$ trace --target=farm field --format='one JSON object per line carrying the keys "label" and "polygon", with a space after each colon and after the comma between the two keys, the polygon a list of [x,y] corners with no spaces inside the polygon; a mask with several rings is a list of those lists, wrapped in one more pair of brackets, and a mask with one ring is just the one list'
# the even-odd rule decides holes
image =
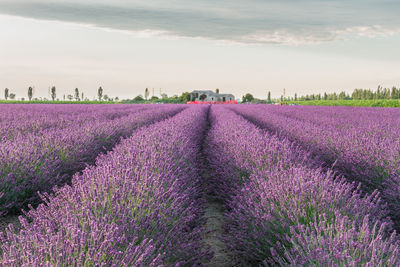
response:
{"label": "farm field", "polygon": [[12,223],[0,235],[0,266],[308,266],[400,266],[400,240],[397,233],[400,229],[400,110],[382,108],[245,105],[19,105],[0,104],[0,211],[3,218],[20,215],[18,230]]}
{"label": "farm field", "polygon": [[350,100],[318,100],[296,101],[287,101],[287,103],[300,105],[323,106],[352,106],[373,107],[400,107],[400,103],[399,99],[387,99],[365,100],[358,100],[352,99]]}

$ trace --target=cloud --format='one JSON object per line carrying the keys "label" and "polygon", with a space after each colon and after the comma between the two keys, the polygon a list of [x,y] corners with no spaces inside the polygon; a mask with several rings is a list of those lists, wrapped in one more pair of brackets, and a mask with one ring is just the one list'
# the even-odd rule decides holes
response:
{"label": "cloud", "polygon": [[296,45],[317,43],[343,39],[352,36],[374,37],[392,35],[400,32],[400,26],[398,22],[400,7],[395,0],[382,0],[378,1],[368,0],[268,0],[173,0],[169,1],[159,0],[130,0],[87,0],[83,1],[71,0],[64,1],[58,0],[0,0],[0,14],[12,15],[45,20],[53,20],[78,23],[136,34],[142,37],[156,36],[210,39],[227,42],[248,43],[270,43]]}

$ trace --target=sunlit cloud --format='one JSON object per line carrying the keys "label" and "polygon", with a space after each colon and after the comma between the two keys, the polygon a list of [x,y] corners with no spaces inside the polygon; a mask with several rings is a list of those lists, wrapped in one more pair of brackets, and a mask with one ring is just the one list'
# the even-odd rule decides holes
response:
{"label": "sunlit cloud", "polygon": [[71,0],[63,1],[35,0],[31,1],[23,0],[2,0],[0,4],[0,14],[5,14],[45,20],[53,20],[77,23],[133,35],[143,38],[155,37],[168,38],[192,38],[212,40],[228,44],[238,43],[249,44],[266,43],[292,45],[306,45],[345,39],[354,36],[358,36],[372,38],[380,36],[389,36],[399,33],[398,15],[400,11],[400,6],[391,0],[373,1],[326,1],[308,0],[294,1],[226,0],[219,1],[199,0],[190,0],[160,1],[156,0],[142,1],[113,1],[99,0],[79,1]]}

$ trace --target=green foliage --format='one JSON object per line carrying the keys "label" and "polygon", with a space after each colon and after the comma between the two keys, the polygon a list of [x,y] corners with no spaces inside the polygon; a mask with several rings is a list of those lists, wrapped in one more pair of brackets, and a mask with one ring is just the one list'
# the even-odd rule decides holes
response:
{"label": "green foliage", "polygon": [[267,98],[268,103],[271,103],[272,102],[271,97],[271,93],[272,92],[268,91]]}
{"label": "green foliage", "polygon": [[79,89],[77,88],[75,88],[75,100],[78,101],[80,100],[79,95]]}
{"label": "green foliage", "polygon": [[379,85],[376,91],[369,89],[355,89],[350,95],[343,91],[338,94],[336,92],[328,94],[325,92],[323,96],[319,94],[314,94],[302,96],[297,99],[294,99],[296,102],[297,100],[302,101],[326,100],[381,100],[400,99],[400,89],[396,87],[388,88],[383,88]]}
{"label": "green foliage", "polygon": [[320,106],[353,106],[374,107],[400,107],[400,100],[398,99],[384,99],[362,100],[353,100],[349,99],[347,100],[322,100],[300,101],[288,101],[289,104],[307,105]]}
{"label": "green foliage", "polygon": [[268,101],[260,99],[255,98],[250,102],[253,104],[270,104]]}
{"label": "green foliage", "polygon": [[254,98],[252,94],[248,93],[246,94],[242,97],[242,102],[250,102],[254,100]]}
{"label": "green foliage", "polygon": [[141,95],[139,95],[133,99],[126,99],[119,102],[121,103],[126,103],[124,104],[135,103],[145,103],[149,104],[154,103],[168,103],[181,104],[186,103],[191,100],[190,99],[190,93],[186,92],[185,92],[180,96],[176,95],[169,97],[165,94],[163,94],[163,98],[160,98],[156,96],[152,96],[151,98],[147,100]]}
{"label": "green foliage", "polygon": [[[51,95],[53,102],[55,100],[56,96],[56,87],[54,86],[52,86],[51,91]],[[64,94],[64,98],[65,100],[65,96]]]}
{"label": "green foliage", "polygon": [[28,95],[29,101],[31,101],[33,94],[33,89],[34,88],[30,87],[28,89]]}
{"label": "green foliage", "polygon": [[191,100],[190,94],[189,92],[185,92],[179,97],[179,101],[183,103],[185,103]]}
{"label": "green foliage", "polygon": [[7,88],[5,88],[4,94],[6,101],[8,99],[9,95],[9,89]]}
{"label": "green foliage", "polygon": [[100,102],[101,100],[103,95],[103,91],[102,87],[99,87],[98,92],[98,98]]}
{"label": "green foliage", "polygon": [[137,95],[139,96],[136,96],[133,100],[137,102],[143,102],[144,100],[143,96],[141,95]]}
{"label": "green foliage", "polygon": [[25,101],[17,100],[0,100],[0,104],[113,104],[116,102],[106,101],[78,101],[80,102],[72,101],[60,101],[40,100]]}

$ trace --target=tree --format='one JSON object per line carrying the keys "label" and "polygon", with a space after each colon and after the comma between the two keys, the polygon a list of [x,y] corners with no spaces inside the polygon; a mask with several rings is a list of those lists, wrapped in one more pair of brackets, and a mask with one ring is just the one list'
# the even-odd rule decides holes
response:
{"label": "tree", "polygon": [[342,100],[346,99],[346,93],[343,91],[339,93],[338,98],[340,100]]}
{"label": "tree", "polygon": [[75,88],[75,100],[78,101],[80,100],[79,95],[79,89],[77,88]]}
{"label": "tree", "polygon": [[84,98],[84,93],[82,91],[81,95],[81,99],[83,102]]}
{"label": "tree", "polygon": [[12,93],[10,93],[9,98],[12,100],[14,100],[16,96],[16,94]]}
{"label": "tree", "polygon": [[367,96],[367,90],[363,90],[362,95],[362,99],[364,99],[364,100],[368,99]]}
{"label": "tree", "polygon": [[249,93],[245,94],[242,98],[242,102],[252,102],[250,101],[254,100],[254,98],[252,94]]}
{"label": "tree", "polygon": [[396,87],[392,87],[391,98],[394,99],[398,99],[399,97],[399,92],[397,88]]}
{"label": "tree", "polygon": [[[56,96],[56,87],[54,86],[52,86],[51,91],[51,95],[53,102],[55,100]],[[65,94],[64,96],[64,101],[65,99]]]}
{"label": "tree", "polygon": [[74,97],[72,96],[74,95],[68,94],[67,97],[68,100],[72,101]]}
{"label": "tree", "polygon": [[144,99],[142,95],[139,95],[137,96],[133,99],[135,102],[140,102],[144,101]]}
{"label": "tree", "polygon": [[267,98],[268,103],[271,103],[272,102],[271,97],[271,93],[272,92],[268,91]]}
{"label": "tree", "polygon": [[377,89],[376,95],[377,93],[377,99],[381,99],[382,97],[381,91],[382,87],[379,85]]}
{"label": "tree", "polygon": [[168,99],[168,95],[166,93],[162,93],[161,96],[162,99]]}
{"label": "tree", "polygon": [[115,97],[115,101],[118,102],[119,101],[119,97]]}
{"label": "tree", "polygon": [[5,88],[4,94],[6,101],[8,99],[9,95],[9,89],[7,88]]}
{"label": "tree", "polygon": [[295,93],[294,97],[294,101],[295,101],[299,100],[297,98],[297,93]]}
{"label": "tree", "polygon": [[101,100],[103,95],[103,91],[102,87],[99,87],[98,92],[98,98],[100,102]]}
{"label": "tree", "polygon": [[150,99],[150,101],[154,101],[153,102],[158,100],[160,99],[156,96],[152,96]]}
{"label": "tree", "polygon": [[191,96],[189,92],[185,92],[179,97],[179,101],[185,103],[189,101],[191,101]]}
{"label": "tree", "polygon": [[[149,95],[149,90],[147,87],[145,90],[145,97],[146,101]],[[161,90],[161,89],[160,88],[160,90]]]}
{"label": "tree", "polygon": [[28,95],[29,101],[31,101],[33,94],[33,89],[34,88],[30,87],[28,89]]}
{"label": "tree", "polygon": [[374,94],[374,100],[378,100],[379,99],[379,95],[377,90]]}
{"label": "tree", "polygon": [[104,97],[103,97],[105,101],[108,101],[109,100],[109,96],[108,95],[104,95]]}
{"label": "tree", "polygon": [[217,87],[216,92],[216,94],[219,94],[219,89]]}

